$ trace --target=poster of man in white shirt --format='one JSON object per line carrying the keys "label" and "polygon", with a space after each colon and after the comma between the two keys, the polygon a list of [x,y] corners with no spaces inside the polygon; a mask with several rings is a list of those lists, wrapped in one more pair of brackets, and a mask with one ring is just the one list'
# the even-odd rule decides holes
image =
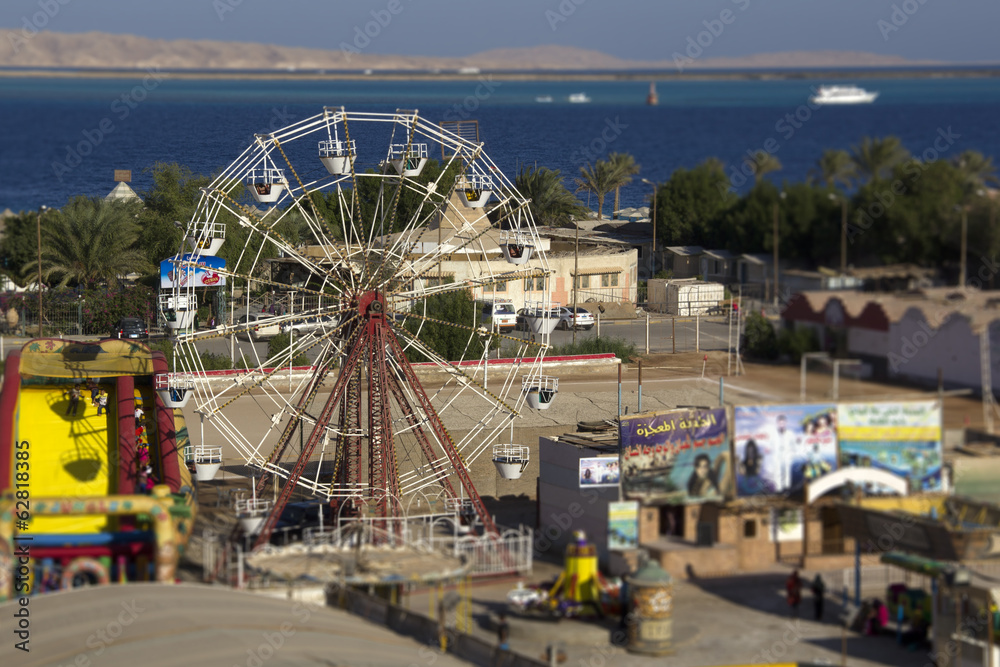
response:
{"label": "poster of man in white shirt", "polygon": [[835,420],[836,405],[814,405],[764,406],[737,406],[734,412],[735,432],[734,445],[737,464],[737,493],[741,496],[761,494],[787,494],[800,488],[807,482],[831,471],[836,467],[837,441]]}

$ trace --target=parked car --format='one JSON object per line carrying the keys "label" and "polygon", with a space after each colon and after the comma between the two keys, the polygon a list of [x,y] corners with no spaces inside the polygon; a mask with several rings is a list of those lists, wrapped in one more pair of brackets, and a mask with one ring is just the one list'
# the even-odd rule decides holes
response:
{"label": "parked car", "polygon": [[595,319],[592,313],[581,307],[577,307],[575,316],[574,316],[572,307],[562,307],[560,310],[560,321],[557,326],[562,329],[568,330],[574,327],[586,330],[590,330],[595,324]]}
{"label": "parked car", "polygon": [[302,334],[317,331],[325,332],[331,330],[336,327],[335,317],[329,316],[313,317],[283,323],[280,327],[280,332],[286,334],[292,331],[297,334]]}
{"label": "parked car", "polygon": [[148,327],[140,318],[121,318],[111,332],[111,338],[126,339],[149,339],[149,334]]}
{"label": "parked car", "polygon": [[484,300],[477,302],[482,314],[481,319],[483,325],[491,330],[498,330],[502,332],[508,332],[512,329],[516,329],[517,316],[512,302],[508,300]]}
{"label": "parked car", "polygon": [[274,527],[271,538],[272,544],[284,544],[289,542],[301,540],[305,529],[330,528],[334,521],[333,510],[328,503],[321,501],[303,501],[286,505]]}
{"label": "parked car", "polygon": [[241,327],[246,327],[256,322],[261,322],[261,326],[251,326],[247,329],[237,331],[236,337],[242,340],[251,340],[256,341],[269,339],[281,333],[280,326],[276,323],[269,322],[274,316],[264,313],[251,313],[240,316],[236,324]]}

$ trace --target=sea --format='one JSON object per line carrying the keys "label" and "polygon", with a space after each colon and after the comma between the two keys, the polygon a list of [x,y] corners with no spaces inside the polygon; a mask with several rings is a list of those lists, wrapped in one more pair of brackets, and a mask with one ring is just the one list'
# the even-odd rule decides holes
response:
{"label": "sea", "polygon": [[[766,177],[777,183],[804,181],[825,149],[849,149],[864,137],[897,136],[916,157],[947,160],[970,148],[1000,161],[1000,79],[972,71],[957,77],[935,75],[868,77],[852,82],[819,80],[802,73],[786,78],[761,77],[657,82],[659,105],[647,106],[648,80],[506,81],[484,74],[473,80],[341,80],[185,78],[151,70],[118,79],[85,76],[0,76],[0,208],[18,211],[61,206],[76,195],[105,196],[114,186],[114,169],[131,169],[133,188],[140,192],[151,187],[151,167],[158,162],[177,162],[200,174],[215,174],[236,159],[259,133],[267,133],[322,112],[323,106],[344,107],[351,111],[385,112],[414,109],[430,121],[476,120],[485,152],[511,180],[524,164],[558,169],[571,185],[581,166],[614,152],[633,154],[642,171],[621,193],[621,207],[640,207],[649,201],[650,188],[638,179],[663,182],[676,170],[715,157],[724,163],[735,191],[744,192],[752,185],[746,158],[762,148],[774,154],[784,167]],[[807,101],[819,85],[855,83],[880,93],[874,104],[818,107]],[[389,137],[358,130],[359,158],[384,159]],[[314,141],[289,158],[305,178],[319,168]],[[570,95],[583,92],[591,101],[571,104]],[[430,156],[440,155],[440,147],[430,146]]]}

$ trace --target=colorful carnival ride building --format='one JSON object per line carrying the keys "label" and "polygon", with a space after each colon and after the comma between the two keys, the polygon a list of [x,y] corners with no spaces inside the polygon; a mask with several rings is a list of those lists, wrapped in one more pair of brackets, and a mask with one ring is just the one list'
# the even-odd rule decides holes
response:
{"label": "colorful carnival ride building", "polygon": [[186,544],[196,511],[193,486],[183,452],[186,431],[180,409],[170,395],[155,389],[154,377],[168,373],[165,357],[142,344],[118,340],[87,342],[38,338],[7,354],[0,397],[0,600],[57,589],[114,582],[151,581],[173,583],[179,556]]}

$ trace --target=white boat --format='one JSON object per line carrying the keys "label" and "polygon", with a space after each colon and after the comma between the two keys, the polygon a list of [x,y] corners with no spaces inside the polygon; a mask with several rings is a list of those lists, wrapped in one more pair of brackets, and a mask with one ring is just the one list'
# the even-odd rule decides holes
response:
{"label": "white boat", "polygon": [[849,85],[851,86],[821,86],[816,90],[816,94],[810,97],[810,102],[817,104],[858,104],[871,103],[878,97],[879,93],[867,91],[857,86]]}
{"label": "white boat", "polygon": [[570,103],[589,103],[592,99],[585,94],[587,93],[572,93],[568,98]]}
{"label": "white boat", "polygon": [[553,96],[545,95],[543,96],[537,96],[535,99],[536,103],[553,103]]}

